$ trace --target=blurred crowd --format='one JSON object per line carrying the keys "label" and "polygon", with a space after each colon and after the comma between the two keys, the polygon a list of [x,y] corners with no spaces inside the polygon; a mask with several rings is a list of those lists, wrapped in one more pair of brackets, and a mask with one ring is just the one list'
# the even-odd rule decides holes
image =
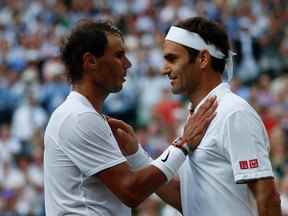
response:
{"label": "blurred crowd", "polygon": [[[70,91],[70,87],[65,78],[65,68],[58,56],[58,46],[62,37],[80,18],[109,19],[120,28],[124,34],[127,47],[127,54],[133,65],[128,74],[128,78],[122,91],[108,97],[104,107],[104,113],[123,120],[133,125],[143,146],[153,157],[157,157],[177,135],[187,116],[187,98],[171,95],[168,79],[158,74],[163,62],[161,51],[161,46],[165,33],[172,24],[179,20],[195,16],[204,16],[223,25],[228,32],[233,49],[236,53],[234,69],[234,78],[231,84],[232,90],[250,103],[258,112],[262,118],[269,135],[271,144],[271,157],[278,188],[281,193],[283,215],[288,215],[288,162],[287,158],[288,132],[288,2],[284,0],[83,0],[0,0],[0,215],[44,216],[43,198],[43,133],[50,115],[53,111],[65,98]],[[134,211],[137,216],[174,216],[179,214],[163,204],[158,197],[153,195]]]}

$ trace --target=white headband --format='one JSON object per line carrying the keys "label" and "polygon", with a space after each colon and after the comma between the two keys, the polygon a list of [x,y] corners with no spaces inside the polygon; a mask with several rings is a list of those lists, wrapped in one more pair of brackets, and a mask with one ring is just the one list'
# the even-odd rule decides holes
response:
{"label": "white headband", "polygon": [[[169,29],[169,30],[165,38],[167,40],[169,40],[188,47],[198,50],[202,50],[206,49],[209,53],[212,56],[219,59],[223,59],[226,57],[225,56],[222,51],[221,51],[212,44],[207,44],[200,35],[194,32],[191,32],[179,27],[173,26]],[[227,78],[230,82],[233,76],[233,56],[236,55],[233,51],[229,50],[229,55],[227,59],[225,68],[227,71]]]}

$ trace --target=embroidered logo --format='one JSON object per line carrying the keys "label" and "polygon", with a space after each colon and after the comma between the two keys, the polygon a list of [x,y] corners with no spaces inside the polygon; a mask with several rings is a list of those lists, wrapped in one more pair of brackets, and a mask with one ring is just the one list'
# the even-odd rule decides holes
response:
{"label": "embroidered logo", "polygon": [[257,159],[252,159],[254,160],[249,160],[249,167],[252,168],[257,168],[259,166],[258,161]]}
{"label": "embroidered logo", "polygon": [[239,162],[240,169],[251,169],[259,167],[258,159],[254,159],[250,160],[246,160],[240,161]]}
{"label": "embroidered logo", "polygon": [[166,162],[170,154],[170,151],[168,151],[167,156],[166,154],[165,158],[161,158],[162,163],[163,162]]}
{"label": "embroidered logo", "polygon": [[248,161],[244,160],[246,161],[239,161],[240,169],[248,169],[249,168],[248,165]]}

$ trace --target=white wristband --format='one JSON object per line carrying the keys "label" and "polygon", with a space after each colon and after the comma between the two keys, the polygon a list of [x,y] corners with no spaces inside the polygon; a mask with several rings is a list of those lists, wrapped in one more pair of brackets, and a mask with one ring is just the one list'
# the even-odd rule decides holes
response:
{"label": "white wristband", "polygon": [[172,145],[170,145],[158,158],[151,163],[153,165],[160,169],[165,175],[167,179],[167,181],[170,181],[177,172],[180,167],[185,160],[186,156],[181,149],[178,148]]}
{"label": "white wristband", "polygon": [[138,149],[136,153],[126,156],[127,161],[129,165],[133,170],[137,170],[141,168],[143,168],[149,165],[151,161],[154,161],[142,147],[140,143],[138,146]]}

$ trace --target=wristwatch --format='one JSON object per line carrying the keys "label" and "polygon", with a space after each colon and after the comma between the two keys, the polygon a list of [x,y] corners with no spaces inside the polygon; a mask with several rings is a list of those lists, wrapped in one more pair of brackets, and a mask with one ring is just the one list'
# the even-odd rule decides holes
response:
{"label": "wristwatch", "polygon": [[186,140],[181,137],[177,137],[172,143],[172,145],[173,145],[178,148],[182,150],[185,155],[186,155],[190,152],[192,152],[189,146],[190,146]]}

